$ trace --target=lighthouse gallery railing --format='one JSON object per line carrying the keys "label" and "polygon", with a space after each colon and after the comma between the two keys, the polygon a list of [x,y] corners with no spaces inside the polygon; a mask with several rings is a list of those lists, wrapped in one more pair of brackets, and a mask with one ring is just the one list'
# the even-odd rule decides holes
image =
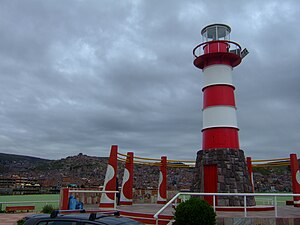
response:
{"label": "lighthouse gallery railing", "polygon": [[[226,40],[220,40],[216,41],[212,41],[204,42],[196,46],[193,50],[193,54],[196,58],[204,54],[204,47],[208,46],[206,51],[205,54],[212,53],[210,48],[210,44],[212,44],[216,43],[217,45],[217,52],[221,52],[221,48],[220,46],[225,43],[228,44],[228,52],[234,53],[235,54],[241,56],[241,50],[242,50],[241,46],[237,43],[232,41]],[[197,53],[198,51],[198,55]]]}

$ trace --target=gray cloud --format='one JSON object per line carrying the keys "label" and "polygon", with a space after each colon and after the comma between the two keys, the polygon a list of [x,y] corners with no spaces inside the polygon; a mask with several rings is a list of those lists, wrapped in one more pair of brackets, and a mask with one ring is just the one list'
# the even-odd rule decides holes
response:
{"label": "gray cloud", "polygon": [[202,103],[201,83],[202,79],[201,71],[193,66],[192,49],[201,41],[200,30],[208,24],[217,22],[228,23],[232,28],[231,39],[248,48],[250,53],[241,65],[234,70],[241,148],[245,150],[246,154],[255,158],[286,157],[292,152],[297,152],[300,146],[299,117],[299,55],[299,4],[296,0],[283,2],[277,1],[210,1],[206,2],[192,1],[177,2],[171,1],[123,1],[119,2],[103,1],[3,1],[0,7],[0,122],[0,152],[30,155],[46,158],[55,159],[82,152],[89,155],[108,156],[111,144],[118,144],[121,152],[132,151],[141,156],[158,157],[165,155],[172,159],[195,159],[197,150],[201,149]]}

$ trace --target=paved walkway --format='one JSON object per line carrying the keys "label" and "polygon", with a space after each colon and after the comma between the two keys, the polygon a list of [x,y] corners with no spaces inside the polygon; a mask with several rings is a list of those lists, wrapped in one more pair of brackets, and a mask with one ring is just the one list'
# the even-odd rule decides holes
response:
{"label": "paved walkway", "polygon": [[[144,213],[155,214],[162,206],[163,205],[151,204],[136,204],[132,206],[118,206],[118,210],[123,211],[139,212]],[[278,217],[283,218],[300,218],[300,208],[298,208],[291,206],[281,206],[283,207],[278,207],[278,214],[277,212]],[[271,218],[275,218],[275,211],[265,211],[261,212],[247,212],[247,217]],[[217,211],[217,217],[244,217],[244,212],[231,212]],[[165,211],[161,214],[169,215],[173,215],[174,211],[172,207],[167,207]]]}
{"label": "paved walkway", "polygon": [[34,213],[7,213],[9,214],[4,213],[0,213],[0,225],[17,225],[17,221],[23,218],[28,215],[32,214]]}
{"label": "paved walkway", "polygon": [[[162,207],[162,205],[152,204],[136,204],[132,206],[118,206],[118,210],[122,211],[135,212],[154,214]],[[22,219],[24,217],[34,213],[10,213],[8,214],[0,213],[0,225],[16,225],[18,220]],[[278,218],[300,218],[300,208],[296,208],[292,206],[286,206],[282,207],[278,207]],[[248,217],[257,218],[275,218],[275,211],[266,211],[264,212],[247,212]],[[217,211],[217,217],[222,218],[240,218],[244,217],[244,212],[223,212]],[[162,214],[167,215],[172,215],[173,211],[172,207],[168,207]],[[95,206],[89,206],[85,209],[98,209],[96,204]]]}

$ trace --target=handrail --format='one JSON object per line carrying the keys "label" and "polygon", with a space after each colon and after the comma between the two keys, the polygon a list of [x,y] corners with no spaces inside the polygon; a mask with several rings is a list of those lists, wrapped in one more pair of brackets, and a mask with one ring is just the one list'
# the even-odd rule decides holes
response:
{"label": "handrail", "polygon": [[142,157],[134,156],[133,158],[145,160],[154,161],[161,161],[161,159],[157,158],[150,158]]}
{"label": "handrail", "polygon": [[[292,194],[286,193],[288,194],[276,193],[205,193],[187,192],[180,192],[177,194],[168,202],[156,213],[153,215],[154,219],[156,219],[156,224],[158,224],[158,217],[160,213],[161,213],[173,202],[181,195],[185,195],[198,196],[196,195],[205,196],[213,196],[213,199],[215,203],[215,196],[239,196],[244,197],[244,217],[247,217],[247,209],[246,200],[245,202],[246,197],[257,196],[267,196],[274,197],[275,217],[277,217],[277,212],[278,214],[277,207],[277,197],[285,196],[292,197],[296,197],[300,196],[300,194]],[[216,211],[216,207],[215,204],[213,204],[214,211]]]}
{"label": "handrail", "polygon": [[114,191],[102,190],[85,190],[75,189],[71,189],[70,188],[69,193],[118,193],[118,191]]}
{"label": "handrail", "polygon": [[270,159],[256,160],[251,160],[251,162],[266,162],[277,161],[288,160],[289,162],[290,158],[276,158],[274,159]]}
{"label": "handrail", "polygon": [[288,166],[291,164],[289,163],[271,163],[269,164],[253,164],[252,167],[277,167]]}
{"label": "handrail", "polygon": [[183,193],[178,192],[180,193],[178,193],[167,203],[155,214],[154,215],[153,217],[157,220],[158,219],[158,215],[162,212],[175,200]]}
{"label": "handrail", "polygon": [[232,41],[226,40],[219,40],[217,41],[212,41],[204,42],[196,46],[193,50],[193,54],[196,58],[200,56],[201,55],[197,56],[196,54],[197,53],[195,53],[198,48],[204,45],[214,43],[221,43],[219,42],[224,43],[229,43],[233,44],[241,50],[242,49],[240,45],[237,43]]}
{"label": "handrail", "polygon": [[182,162],[183,164],[183,162],[188,163],[195,163],[195,160],[167,160],[167,162],[180,162],[178,163]]}
{"label": "handrail", "polygon": [[122,156],[127,157],[127,156],[128,155],[124,154],[118,152],[117,154]]}
{"label": "handrail", "polygon": [[[257,159],[259,160],[252,159],[251,162],[272,162],[276,163],[276,161],[280,161],[277,163],[287,163],[281,161],[288,161],[291,159],[289,158],[275,158],[273,159]],[[201,46],[209,43],[218,42],[222,42],[235,44],[240,50],[241,48],[241,47],[238,43],[231,41],[224,40],[221,40],[217,41],[211,41],[202,43],[196,46],[193,51],[194,56],[197,57],[195,54],[196,49]],[[195,160],[181,160],[167,159],[168,164],[170,162],[175,162],[190,163],[194,163],[197,161]],[[133,158],[139,159],[143,160],[156,161],[160,162],[162,160],[158,158],[150,158],[134,156]],[[118,152],[118,155],[125,157],[126,158],[118,157],[118,159],[125,162],[128,155]],[[141,162],[143,162],[139,160],[135,160],[133,161]],[[254,164],[257,165],[265,165],[263,164]],[[147,163],[152,163],[150,162],[144,162]]]}

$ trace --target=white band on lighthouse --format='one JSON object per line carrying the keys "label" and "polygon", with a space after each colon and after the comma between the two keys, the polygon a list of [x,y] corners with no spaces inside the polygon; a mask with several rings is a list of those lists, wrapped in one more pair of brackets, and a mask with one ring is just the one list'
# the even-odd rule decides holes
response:
{"label": "white band on lighthouse", "polygon": [[227,127],[238,128],[237,124],[236,109],[235,107],[229,106],[215,106],[211,107],[208,107],[204,109],[203,110],[203,129],[219,127]]}
{"label": "white band on lighthouse", "polygon": [[219,64],[215,65],[212,65],[207,67],[203,69],[204,77],[204,83],[203,88],[213,85],[229,85],[234,87],[232,80],[232,67],[227,65]]}

